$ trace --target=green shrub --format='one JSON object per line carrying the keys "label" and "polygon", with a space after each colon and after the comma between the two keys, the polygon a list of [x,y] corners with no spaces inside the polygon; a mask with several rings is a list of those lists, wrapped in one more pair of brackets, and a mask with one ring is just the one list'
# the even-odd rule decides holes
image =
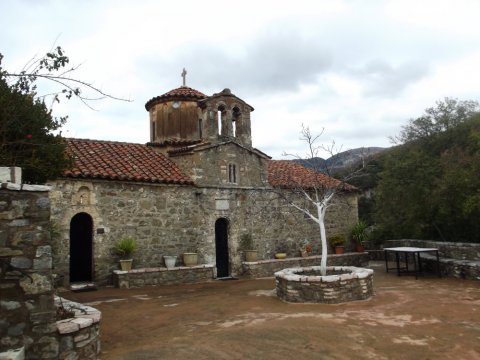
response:
{"label": "green shrub", "polygon": [[356,244],[363,245],[366,240],[367,242],[369,235],[367,231],[368,226],[366,222],[363,221],[359,221],[358,223],[354,225],[351,231],[351,235],[352,239]]}
{"label": "green shrub", "polygon": [[114,246],[115,252],[122,257],[127,257],[131,255],[132,253],[136,251],[136,240],[132,238],[124,238],[124,239],[117,241]]}
{"label": "green shrub", "polygon": [[328,239],[329,242],[333,247],[342,245],[345,241],[345,236],[340,234],[337,234],[330,236]]}
{"label": "green shrub", "polygon": [[254,250],[254,244],[253,239],[251,234],[247,233],[248,234],[242,234],[240,237],[240,248],[243,250]]}

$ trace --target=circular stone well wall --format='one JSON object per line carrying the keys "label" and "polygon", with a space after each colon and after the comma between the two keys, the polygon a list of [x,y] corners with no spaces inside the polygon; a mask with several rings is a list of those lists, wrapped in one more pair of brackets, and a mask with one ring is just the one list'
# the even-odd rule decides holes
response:
{"label": "circular stone well wall", "polygon": [[369,269],[350,266],[327,267],[327,276],[320,276],[320,266],[311,266],[313,267],[288,268],[275,273],[277,296],[287,302],[322,303],[333,304],[366,299],[373,295],[373,270]]}

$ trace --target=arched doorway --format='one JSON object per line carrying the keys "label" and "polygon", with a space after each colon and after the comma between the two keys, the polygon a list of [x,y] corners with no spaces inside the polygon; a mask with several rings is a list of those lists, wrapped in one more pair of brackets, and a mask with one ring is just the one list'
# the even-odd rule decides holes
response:
{"label": "arched doorway", "polygon": [[71,219],[70,226],[70,282],[84,282],[93,280],[93,221],[90,215],[86,213],[78,213]]}
{"label": "arched doorway", "polygon": [[216,258],[217,278],[227,277],[230,275],[229,270],[229,262],[228,239],[228,220],[224,218],[219,218],[215,223],[215,238],[216,254]]}

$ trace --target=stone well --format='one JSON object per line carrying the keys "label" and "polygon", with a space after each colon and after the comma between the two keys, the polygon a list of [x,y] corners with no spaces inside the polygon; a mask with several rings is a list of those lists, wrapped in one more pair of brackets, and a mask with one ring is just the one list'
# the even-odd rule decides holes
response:
{"label": "stone well", "polygon": [[327,267],[327,276],[320,276],[320,266],[313,266],[311,267],[287,268],[275,273],[277,296],[283,300],[288,302],[303,303],[321,303],[334,304],[357,300],[362,300],[370,298],[373,294],[373,270],[369,269],[350,266],[339,266]]}

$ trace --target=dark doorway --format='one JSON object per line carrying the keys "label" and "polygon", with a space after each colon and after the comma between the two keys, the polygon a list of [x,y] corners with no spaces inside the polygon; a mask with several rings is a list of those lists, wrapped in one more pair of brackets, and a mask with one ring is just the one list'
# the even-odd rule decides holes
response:
{"label": "dark doorway", "polygon": [[229,275],[229,264],[228,241],[228,220],[224,218],[219,218],[215,223],[215,234],[216,256],[217,278],[228,277]]}
{"label": "dark doorway", "polygon": [[92,281],[93,259],[93,222],[91,216],[86,213],[79,213],[73,217],[70,223],[70,282],[81,282]]}

